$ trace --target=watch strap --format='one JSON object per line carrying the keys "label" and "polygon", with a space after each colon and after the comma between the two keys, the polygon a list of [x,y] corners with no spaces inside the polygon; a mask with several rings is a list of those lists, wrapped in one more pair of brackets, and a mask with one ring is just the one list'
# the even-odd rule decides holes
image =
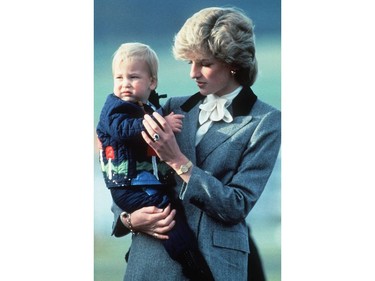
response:
{"label": "watch strap", "polygon": [[185,164],[180,166],[180,168],[176,171],[177,175],[181,175],[182,174],[187,173],[192,166],[193,165],[191,161],[189,161]]}

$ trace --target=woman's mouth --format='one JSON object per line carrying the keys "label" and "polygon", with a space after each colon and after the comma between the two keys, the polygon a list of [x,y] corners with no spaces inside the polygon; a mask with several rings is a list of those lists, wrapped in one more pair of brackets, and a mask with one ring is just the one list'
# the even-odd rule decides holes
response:
{"label": "woman's mouth", "polygon": [[200,81],[196,81],[197,86],[200,88],[202,88],[205,84],[205,83]]}

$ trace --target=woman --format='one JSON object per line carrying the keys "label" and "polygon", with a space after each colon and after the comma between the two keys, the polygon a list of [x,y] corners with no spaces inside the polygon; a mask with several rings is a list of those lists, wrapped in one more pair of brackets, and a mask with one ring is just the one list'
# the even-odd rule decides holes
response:
{"label": "woman", "polygon": [[[143,138],[156,152],[160,158],[176,171],[177,179],[176,193],[183,203],[189,224],[195,233],[201,250],[209,266],[216,281],[225,280],[248,280],[247,267],[249,248],[249,237],[245,219],[259,198],[271,173],[279,151],[281,136],[280,111],[260,101],[251,89],[257,75],[257,65],[252,21],[240,10],[233,8],[214,8],[203,9],[187,20],[176,36],[173,49],[176,58],[187,61],[191,64],[190,77],[196,81],[200,92],[188,97],[178,97],[170,99],[165,106],[166,111],[185,115],[182,132],[175,136],[163,118],[155,112],[152,117],[146,115],[143,122],[147,132],[143,132]],[[121,211],[115,204],[112,209],[115,215],[114,234],[120,236],[127,234],[127,227],[142,234],[133,236],[127,269],[124,280],[186,280],[182,274],[178,264],[169,258],[158,239],[166,239],[169,230],[173,227],[175,211],[168,208],[161,210],[154,207],[143,208],[131,214],[131,224],[121,215]]]}

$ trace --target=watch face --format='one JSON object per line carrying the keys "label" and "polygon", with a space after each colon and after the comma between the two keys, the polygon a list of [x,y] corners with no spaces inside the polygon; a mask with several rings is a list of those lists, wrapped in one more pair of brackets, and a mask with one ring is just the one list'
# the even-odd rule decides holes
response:
{"label": "watch face", "polygon": [[177,173],[180,175],[188,172],[190,168],[192,165],[193,164],[189,161],[187,164],[183,165],[181,165],[179,171]]}

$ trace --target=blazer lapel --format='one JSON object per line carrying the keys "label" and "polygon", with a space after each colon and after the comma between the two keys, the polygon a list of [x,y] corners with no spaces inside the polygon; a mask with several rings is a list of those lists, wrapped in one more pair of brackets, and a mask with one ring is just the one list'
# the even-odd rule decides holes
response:
{"label": "blazer lapel", "polygon": [[249,87],[244,87],[233,101],[231,106],[228,108],[234,118],[233,122],[228,124],[223,121],[213,123],[211,127],[195,149],[195,142],[196,132],[198,128],[199,106],[205,97],[199,93],[199,92],[189,98],[181,105],[181,109],[186,112],[183,128],[182,132],[176,136],[180,139],[181,151],[193,161],[197,158],[197,165],[201,164],[214,150],[227,140],[240,129],[251,121],[252,118],[250,112],[257,99],[257,97]]}
{"label": "blazer lapel", "polygon": [[226,123],[223,121],[218,122],[214,122],[210,128],[202,139],[198,145],[196,149],[197,159],[197,166],[204,162],[205,159],[216,149],[222,144],[230,138],[239,130],[251,121],[252,116],[248,116],[240,117],[235,118],[231,123]]}
{"label": "blazer lapel", "polygon": [[[182,144],[182,149],[191,151],[194,150],[195,152],[195,143],[196,133],[198,128],[199,106],[197,105],[188,112],[185,115],[183,122],[183,127],[182,131],[180,135],[183,139],[178,143]],[[195,153],[193,153],[194,155],[195,157]]]}
{"label": "blazer lapel", "polygon": [[183,128],[180,134],[176,134],[176,138],[180,146],[181,151],[194,163],[196,163],[195,142],[196,132],[198,128],[199,106],[205,97],[199,93],[197,93],[189,98],[182,106],[181,104],[181,109],[186,112],[183,122]]}
{"label": "blazer lapel", "polygon": [[233,101],[231,106],[228,109],[231,113],[234,119],[231,123],[226,123],[223,121],[218,122],[214,122],[210,128],[202,139],[198,145],[196,150],[197,156],[198,165],[202,163],[211,153],[240,129],[251,121],[252,117],[250,114],[252,108],[257,99],[257,97],[249,87],[243,87],[243,88]]}

